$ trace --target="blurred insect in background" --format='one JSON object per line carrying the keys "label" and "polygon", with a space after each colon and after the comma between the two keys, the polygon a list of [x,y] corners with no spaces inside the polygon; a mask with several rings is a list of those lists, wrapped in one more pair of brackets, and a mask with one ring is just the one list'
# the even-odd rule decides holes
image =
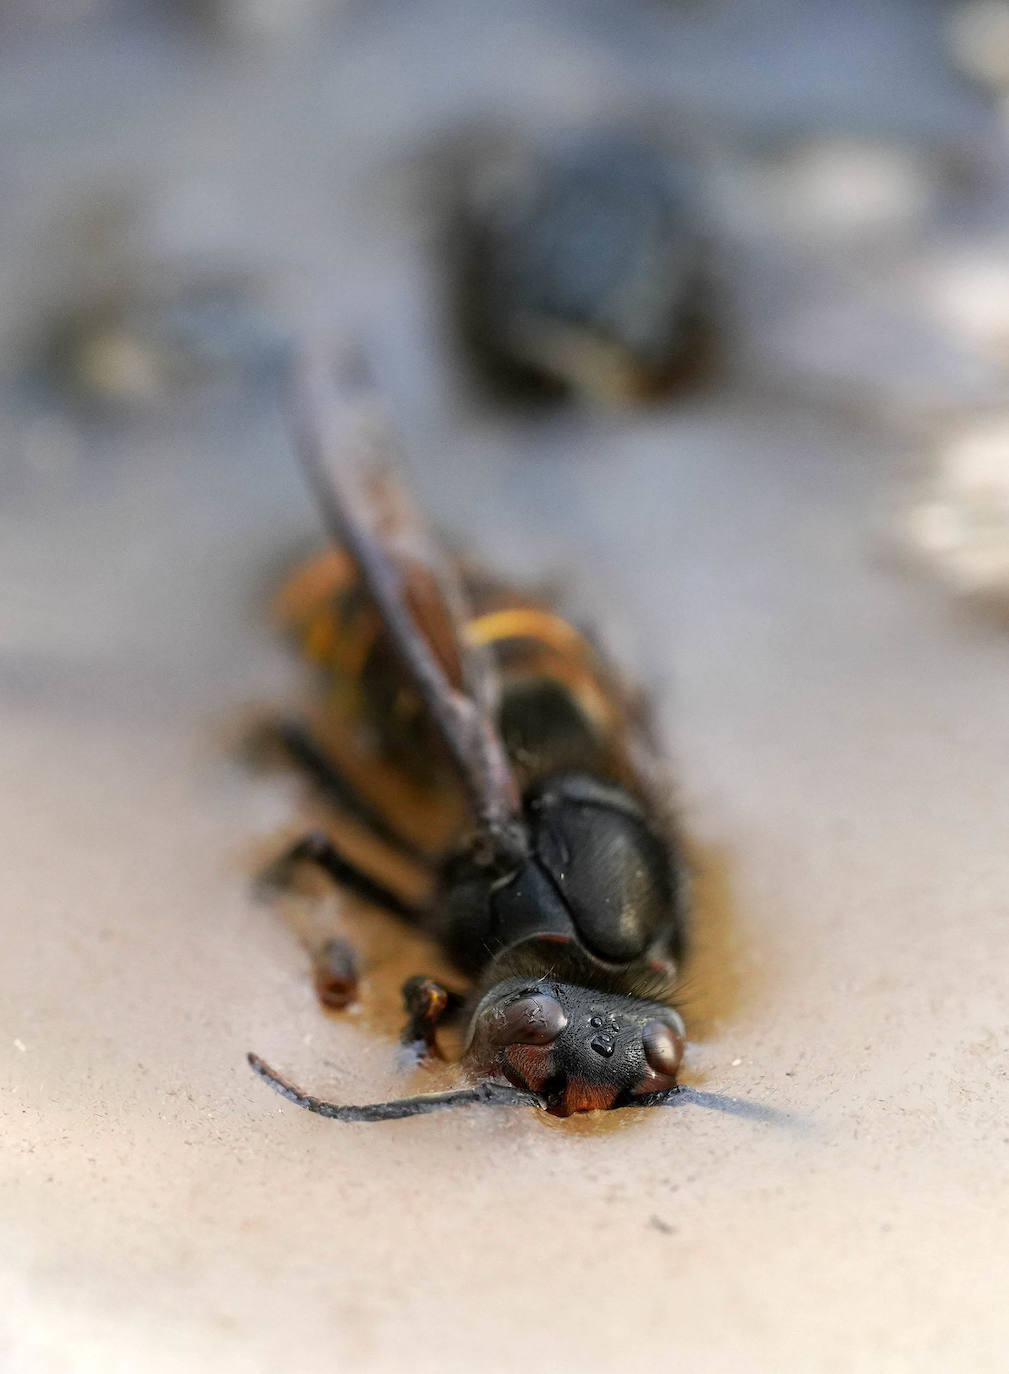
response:
{"label": "blurred insect in background", "polygon": [[33,375],[50,390],[87,410],[108,413],[136,411],[176,403],[181,395],[233,374],[259,383],[279,377],[291,349],[280,303],[271,303],[265,289],[249,275],[185,269],[173,266],[122,279],[109,289],[84,298],[54,321],[37,351]]}
{"label": "blurred insect in background", "polygon": [[41,409],[66,409],[82,418],[115,419],[173,409],[184,400],[232,383],[262,387],[279,383],[291,358],[297,290],[293,274],[195,239],[193,246],[180,245],[176,236],[185,228],[152,188],[123,185],[103,186],[69,203],[39,230],[32,275],[47,285],[43,296],[14,332],[24,393]]}
{"label": "blurred insect in background", "polygon": [[[263,876],[269,887],[286,886],[299,864],[315,865],[347,890],[429,933],[472,985],[465,997],[419,975],[405,983],[406,1042],[434,1050],[438,1028],[454,1018],[462,1027],[462,1065],[472,1087],[363,1106],[341,1106],[301,1092],[251,1054],[252,1067],[292,1102],[338,1121],[378,1121],[467,1104],[534,1105],[555,1115],[673,1101],[684,1044],[684,1025],[673,1001],[685,944],[687,875],[654,783],[657,752],[639,702],[585,637],[550,609],[434,545],[387,465],[394,448],[358,362],[342,360],[339,377],[320,359],[307,364],[299,381],[299,438],[305,465],[339,553],[329,555],[337,587],[303,571],[290,605],[307,650],[343,682],[385,756],[422,779],[452,778],[463,799],[465,820],[453,840],[430,864],[429,899],[415,904],[350,860],[323,833],[310,834],[283,854]],[[288,723],[281,731],[290,753],[335,801],[391,849],[416,861],[421,850],[343,778],[303,726]],[[344,996],[348,959],[337,950],[337,998]],[[719,1107],[733,1101],[693,1091],[693,1098]],[[316,598],[303,598],[314,578]]]}
{"label": "blurred insect in background", "polygon": [[460,178],[450,249],[463,340],[480,373],[503,388],[568,395],[612,405],[626,405],[660,397],[705,375],[713,360],[716,331],[711,240],[699,167],[685,155],[632,128],[600,126],[562,137],[537,149],[515,144],[473,159],[477,170]]}

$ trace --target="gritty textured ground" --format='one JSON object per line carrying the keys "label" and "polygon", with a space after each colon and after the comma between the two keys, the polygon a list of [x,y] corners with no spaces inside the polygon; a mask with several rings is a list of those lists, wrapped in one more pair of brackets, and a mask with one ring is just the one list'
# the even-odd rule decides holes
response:
{"label": "gritty textured ground", "polygon": [[[424,109],[433,125],[485,84],[500,96],[496,6],[428,5],[398,27],[380,6],[336,38],[326,59],[287,55],[230,64],[153,25],[24,38],[5,59],[1,97],[17,196],[5,195],[3,274],[10,324],[55,287],[37,263],[44,227],[72,190],[142,166],[160,188],[162,224],[237,226],[262,253],[330,266],[344,312],[368,319],[426,499],[448,525],[513,571],[566,572],[573,594],[656,685],[680,789],[682,818],[699,857],[697,952],[688,1004],[690,1080],[796,1112],[806,1130],[781,1129],[690,1108],[545,1124],[531,1113],[458,1112],[384,1127],[343,1127],[297,1112],[252,1079],[250,1047],[322,1092],[363,1101],[441,1078],[396,1070],[391,993],[400,975],[437,968],[430,951],[379,919],[334,899],[313,917],[359,938],[370,960],[365,1004],[358,1016],[328,1016],[314,1003],[306,953],[278,910],[251,897],[249,874],[308,813],[303,788],[248,772],[234,758],[241,722],[304,685],[264,623],[265,590],[290,551],[316,531],[271,395],[237,385],[159,413],[99,423],[39,416],[12,381],[4,422],[4,505],[0,512],[0,1364],[17,1374],[416,1370],[948,1371],[1006,1369],[1009,1317],[1009,637],[882,557],[878,534],[908,450],[907,431],[879,416],[950,377],[931,344],[859,405],[847,403],[879,369],[838,337],[836,406],[788,368],[788,314],[776,319],[780,376],[740,363],[740,380],[670,410],[628,420],[515,421],[464,402],[423,343],[425,293],[408,254],[350,201],[358,169]],[[845,116],[906,138],[958,137],[980,116],[920,33],[925,7],[895,6],[881,35],[872,5],[850,7],[850,31],[834,33],[830,6],[767,5],[762,37],[712,5],[728,66],[718,113],[728,128]],[[663,49],[632,24],[607,38],[605,6],[587,5],[564,53],[549,64],[569,15],[519,6],[509,29],[519,85],[586,99],[630,67],[660,91]],[[638,21],[685,23],[682,84],[695,109],[712,114],[695,21],[655,2]],[[885,292],[871,290],[871,257],[856,283],[870,317]],[[759,75],[776,55],[793,85]]]}

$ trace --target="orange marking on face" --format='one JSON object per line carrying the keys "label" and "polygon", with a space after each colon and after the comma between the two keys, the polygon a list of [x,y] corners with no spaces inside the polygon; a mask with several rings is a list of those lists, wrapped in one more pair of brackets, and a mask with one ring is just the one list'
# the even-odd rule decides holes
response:
{"label": "orange marking on face", "polygon": [[610,1084],[594,1082],[582,1079],[570,1079],[559,1103],[552,1105],[550,1110],[553,1115],[567,1116],[575,1113],[596,1110],[606,1110],[611,1106],[617,1095],[618,1088]]}

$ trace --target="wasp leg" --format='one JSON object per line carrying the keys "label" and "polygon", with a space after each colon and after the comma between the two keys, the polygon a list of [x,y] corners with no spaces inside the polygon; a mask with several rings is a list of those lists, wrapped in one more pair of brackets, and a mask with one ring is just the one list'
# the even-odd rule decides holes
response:
{"label": "wasp leg", "polygon": [[309,863],[323,870],[339,885],[366,901],[414,924],[420,924],[425,914],[424,909],[409,902],[342,855],[324,833],[314,831],[297,842],[264,870],[257,879],[257,888],[263,896],[289,885],[296,867],[301,863]]}
{"label": "wasp leg", "polygon": [[305,772],[328,800],[388,846],[415,862],[430,866],[431,856],[419,846],[399,832],[375,806],[363,796],[338,769],[304,724],[296,720],[280,719],[268,727],[267,735],[282,746],[293,762]]}
{"label": "wasp leg", "polygon": [[437,1028],[458,1012],[463,1004],[463,998],[432,979],[421,975],[414,975],[404,982],[401,991],[408,1019],[401,1035],[401,1044],[417,1053],[418,1059],[430,1056],[444,1058],[436,1039]]}
{"label": "wasp leg", "polygon": [[315,954],[313,971],[316,993],[321,1003],[329,1008],[341,1010],[353,1004],[357,999],[359,979],[359,963],[355,950],[347,940],[338,937],[326,941]]}

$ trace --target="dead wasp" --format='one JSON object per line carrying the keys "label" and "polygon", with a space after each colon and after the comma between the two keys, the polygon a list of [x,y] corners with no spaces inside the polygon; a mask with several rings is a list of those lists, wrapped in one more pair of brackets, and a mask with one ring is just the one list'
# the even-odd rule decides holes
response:
{"label": "dead wasp", "polygon": [[[338,678],[352,668],[359,706],[381,746],[406,765],[416,757],[454,777],[465,804],[465,824],[451,845],[431,863],[431,900],[415,905],[350,861],[322,834],[308,835],[269,867],[268,880],[283,883],[297,863],[313,863],[348,890],[430,933],[472,985],[465,999],[420,976],[409,979],[403,989],[409,1020],[405,1039],[432,1045],[437,1026],[453,1015],[461,1020],[466,1088],[362,1106],[336,1105],[301,1092],[251,1054],[252,1067],[288,1099],[314,1112],[342,1121],[383,1121],[465,1104],[534,1105],[554,1115],[672,1102],[674,1093],[750,1115],[763,1110],[677,1087],[685,1027],[672,1001],[685,945],[687,876],[648,779],[655,756],[637,700],[583,635],[552,611],[485,572],[439,553],[386,464],[392,441],[377,420],[368,384],[354,361],[343,362],[338,385],[329,364],[316,358],[301,369],[297,414],[300,451],[327,525],[354,577],[321,597],[302,617],[301,629]],[[391,846],[416,858],[417,848],[350,786],[306,732],[292,725],[284,733],[291,752],[337,802]]]}

